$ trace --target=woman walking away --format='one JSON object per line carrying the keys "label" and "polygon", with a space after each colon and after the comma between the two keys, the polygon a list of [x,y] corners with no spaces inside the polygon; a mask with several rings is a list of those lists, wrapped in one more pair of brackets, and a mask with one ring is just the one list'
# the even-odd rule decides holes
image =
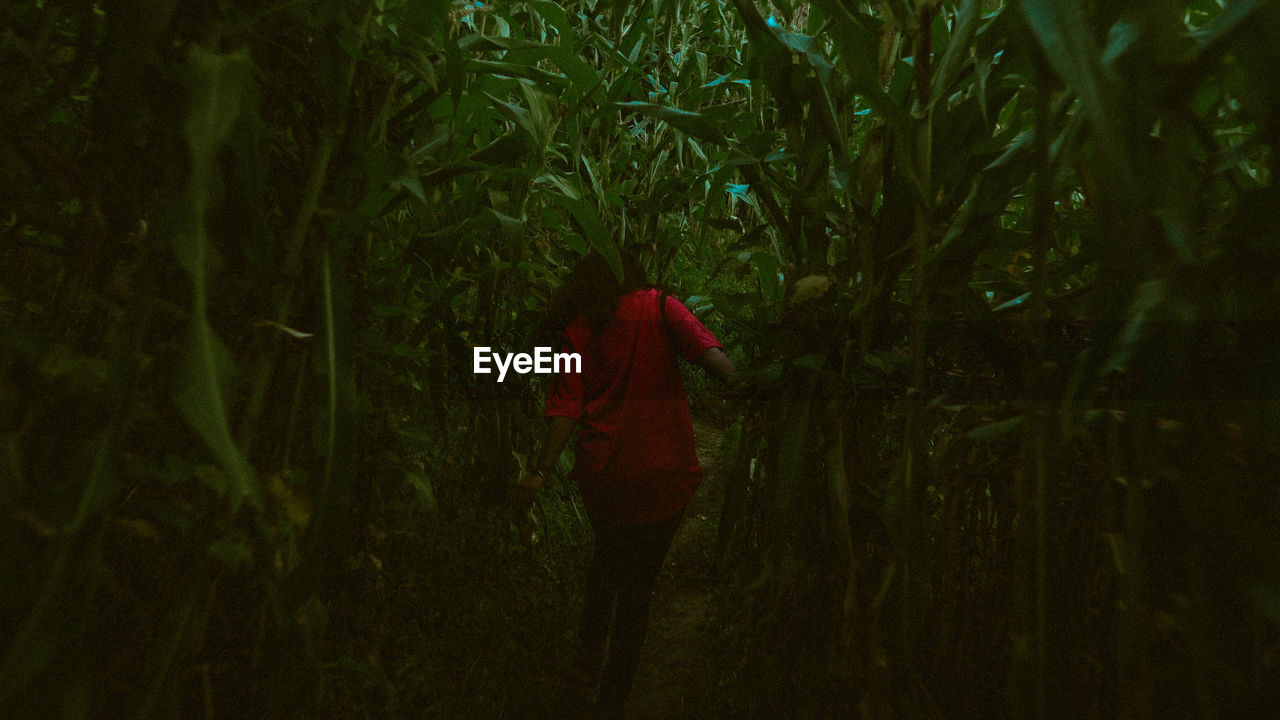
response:
{"label": "woman walking away", "polygon": [[557,373],[544,406],[549,430],[533,474],[520,484],[531,494],[541,487],[577,425],[576,463],[570,476],[578,483],[595,535],[594,553],[588,570],[575,670],[592,686],[598,681],[597,710],[601,717],[621,717],[622,706],[631,689],[648,621],[650,595],[675,532],[702,475],[696,456],[692,423],[677,358],[696,363],[726,383],[734,370],[717,339],[679,300],[649,285],[639,261],[629,254],[623,254],[624,277],[621,283],[600,254],[593,253],[580,260],[552,301],[547,326],[562,333],[560,350],[581,355],[581,373]]}

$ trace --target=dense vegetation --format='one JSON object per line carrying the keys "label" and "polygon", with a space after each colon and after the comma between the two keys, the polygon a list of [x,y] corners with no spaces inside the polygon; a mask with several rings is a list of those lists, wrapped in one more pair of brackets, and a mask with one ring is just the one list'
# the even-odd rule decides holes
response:
{"label": "dense vegetation", "polygon": [[1280,199],[1275,183],[1280,124],[1280,5],[1262,0],[907,0],[570,2],[29,0],[2,5],[0,154],[3,242],[0,246],[0,712],[6,717],[512,717],[545,709],[538,687],[570,640],[586,530],[572,487],[556,485],[539,500],[539,542],[530,547],[503,499],[533,450],[543,395],[538,379],[472,375],[472,346],[527,350],[557,278],[584,252],[632,248],[716,330],[743,369],[744,387],[727,401],[697,390],[698,410],[724,421],[726,489],[717,542],[719,662],[703,671],[723,717],[1261,717],[1280,704]]}

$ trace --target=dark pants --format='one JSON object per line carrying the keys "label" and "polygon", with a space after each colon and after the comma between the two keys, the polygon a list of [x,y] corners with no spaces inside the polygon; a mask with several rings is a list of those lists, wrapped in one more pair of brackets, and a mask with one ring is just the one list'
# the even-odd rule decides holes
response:
{"label": "dark pants", "polygon": [[[619,705],[625,700],[631,689],[647,627],[650,597],[666,554],[683,516],[683,509],[671,518],[657,523],[644,525],[622,525],[600,517],[591,516],[595,537],[595,550],[588,570],[580,638],[582,655],[580,659],[581,669],[593,678],[600,672],[599,704],[604,705]],[[613,617],[613,632],[606,659],[604,653],[611,613]]]}

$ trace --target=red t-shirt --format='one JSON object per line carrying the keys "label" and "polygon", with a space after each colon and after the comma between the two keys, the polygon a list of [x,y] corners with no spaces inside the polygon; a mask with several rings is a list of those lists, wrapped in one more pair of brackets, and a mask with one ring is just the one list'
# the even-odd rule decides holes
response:
{"label": "red t-shirt", "polygon": [[580,315],[566,328],[567,342],[560,351],[580,353],[583,372],[555,374],[547,400],[545,416],[567,416],[580,421],[575,467],[571,475],[579,484],[588,511],[623,524],[654,523],[671,517],[688,503],[703,475],[697,459],[689,408],[676,356],[695,362],[708,349],[721,346],[715,336],[675,297],[666,296],[665,324],[658,304],[659,290],[643,289],[621,296],[615,317],[595,334],[586,318]]}

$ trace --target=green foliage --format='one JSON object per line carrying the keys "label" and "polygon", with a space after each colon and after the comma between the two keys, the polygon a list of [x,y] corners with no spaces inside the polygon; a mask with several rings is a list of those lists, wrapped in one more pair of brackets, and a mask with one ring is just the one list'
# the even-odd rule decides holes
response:
{"label": "green foliage", "polygon": [[[1239,276],[1222,266],[1240,245],[1231,227],[1254,192],[1270,193],[1273,126],[1233,80],[1236,53],[1257,56],[1259,38],[1276,30],[1274,14],[1252,3],[1130,4],[1112,9],[1081,3],[1022,3],[984,13],[979,2],[886,4],[871,11],[841,2],[814,2],[803,27],[765,18],[754,4],[736,1],[750,44],[751,80],[767,87],[775,110],[758,114],[754,130],[727,135],[729,147],[751,148],[738,162],[779,260],[797,267],[786,308],[766,290],[768,330],[746,336],[763,365],[756,377],[766,401],[756,437],[746,445],[757,502],[726,519],[742,547],[760,547],[757,584],[800,587],[810,572],[827,579],[804,594],[763,601],[753,616],[764,643],[786,645],[787,621],[805,605],[842,608],[823,621],[825,647],[793,650],[813,663],[776,692],[815,715],[840,717],[839,700],[854,685],[863,714],[926,714],[926,699],[974,715],[1005,693],[1015,715],[1098,714],[1171,715],[1194,704],[1187,697],[1154,691],[1157,682],[1197,688],[1200,708],[1260,707],[1275,698],[1273,686],[1250,692],[1208,679],[1196,662],[1213,662],[1242,678],[1271,672],[1265,655],[1227,656],[1193,630],[1233,603],[1246,603],[1259,623],[1267,606],[1244,599],[1278,569],[1252,560],[1229,586],[1176,573],[1226,549],[1198,530],[1206,498],[1265,492],[1266,474],[1222,444],[1227,428],[1251,426],[1255,452],[1265,457],[1268,420],[1245,421],[1255,380],[1226,380],[1221,362],[1258,371],[1271,324],[1239,326],[1218,311]],[[1152,561],[1147,571],[1120,570],[1092,551],[1103,537],[1126,537],[1126,552]],[[1160,438],[1175,429],[1200,469],[1191,471]],[[1184,641],[1181,665],[1159,664],[1154,676],[1139,670],[1168,656],[1173,636]],[[1231,137],[1243,121],[1256,142],[1242,156]],[[1167,636],[1149,631],[1149,618],[1166,611],[1173,620]],[[1085,657],[1105,657],[1119,677],[1096,675]],[[1113,628],[1083,641],[1071,627]],[[817,279],[832,289],[826,303],[815,305]],[[1248,16],[1253,42],[1234,36]],[[828,429],[819,437],[803,433],[810,424]],[[783,543],[811,549],[781,555]],[[1015,661],[1002,670],[1001,646]]]}
{"label": "green foliage", "polygon": [[[748,383],[724,460],[735,472],[720,525],[725,653],[742,658],[709,675],[738,695],[725,705],[753,716],[1258,716],[1278,698],[1275,458],[1280,454],[1280,336],[1275,174],[1280,14],[1267,2],[907,2],[479,2],[219,3],[197,11],[175,0],[138,2],[44,2],[5,6],[0,144],[5,239],[0,284],[0,540],[0,704],[12,717],[183,716],[498,716],[514,707],[547,710],[501,683],[531,648],[554,643],[586,528],[571,492],[542,504],[544,545],[529,555],[498,504],[524,465],[543,390],[536,381],[472,376],[471,347],[530,348],[544,304],[566,266],[593,248],[621,272],[619,249],[632,250],[726,340]],[[513,596],[538,598],[539,630],[493,633],[518,613]],[[693,377],[695,405],[716,406]]]}

